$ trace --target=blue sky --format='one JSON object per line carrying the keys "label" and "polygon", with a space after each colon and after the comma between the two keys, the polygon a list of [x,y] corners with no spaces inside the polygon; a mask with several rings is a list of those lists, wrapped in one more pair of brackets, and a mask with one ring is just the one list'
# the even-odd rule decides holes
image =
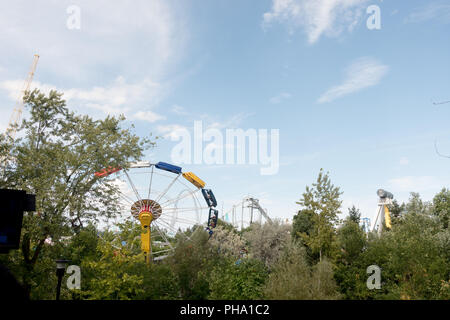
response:
{"label": "blue sky", "polygon": [[[33,84],[43,90],[55,88],[64,92],[70,108],[97,118],[124,113],[136,127],[136,133],[143,136],[151,133],[164,137],[147,156],[148,160],[171,162],[170,153],[176,143],[169,138],[176,128],[192,129],[194,120],[202,120],[205,127],[280,130],[280,168],[276,175],[260,175],[260,165],[184,165],[188,171],[194,171],[214,190],[220,206],[228,209],[246,195],[258,197],[271,216],[291,219],[298,208],[296,204],[306,186],[315,181],[320,168],[329,171],[333,183],[343,189],[343,213],[353,204],[361,209],[363,216],[374,218],[377,202],[376,191],[380,187],[391,191],[398,200],[406,201],[411,191],[418,192],[428,201],[443,187],[448,187],[450,160],[437,155],[434,146],[435,140],[442,153],[450,154],[449,104],[434,105],[433,102],[450,100],[450,3],[446,1],[341,0],[163,1],[30,1],[1,2],[0,7],[0,108],[1,112],[0,129],[5,130],[19,89],[28,71],[34,53],[40,53],[40,58]],[[365,24],[370,15],[365,10],[371,5],[378,5],[381,15],[381,30],[369,30]],[[66,22],[73,12],[67,9],[74,4],[80,9],[80,29],[69,29]]]}

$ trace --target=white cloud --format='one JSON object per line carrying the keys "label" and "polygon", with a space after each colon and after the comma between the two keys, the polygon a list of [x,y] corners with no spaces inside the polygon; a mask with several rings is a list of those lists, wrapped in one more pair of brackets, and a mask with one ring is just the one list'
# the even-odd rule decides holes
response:
{"label": "white cloud", "polygon": [[272,104],[278,104],[292,97],[291,93],[283,92],[278,95],[271,98],[270,98],[269,102]]}
{"label": "white cloud", "polygon": [[140,111],[132,115],[132,118],[135,119],[145,121],[152,123],[157,122],[157,121],[166,119],[167,118],[163,116],[155,113],[149,110],[145,111]]}
{"label": "white cloud", "polygon": [[[141,108],[144,103],[148,108],[154,106],[159,102],[163,95],[165,90],[163,85],[147,79],[134,83],[127,83],[123,77],[117,77],[113,83],[105,87],[97,86],[88,89],[74,88],[59,88],[53,85],[41,83],[37,81],[33,82],[31,88],[38,88],[42,93],[47,93],[51,90],[55,90],[59,92],[63,92],[63,98],[69,103],[73,103],[75,107],[79,107],[99,110],[106,114],[116,115],[134,112],[133,117],[152,119],[152,122],[165,118],[150,111],[140,111],[136,112],[136,109]],[[8,80],[0,82],[0,88],[6,90],[11,99],[16,100],[24,80]]]}
{"label": "white cloud", "polygon": [[331,37],[335,37],[342,33],[344,29],[351,31],[356,26],[364,12],[364,6],[369,0],[272,0],[272,6],[271,10],[263,14],[263,26],[269,25],[273,22],[278,22],[286,24],[292,34],[296,28],[302,28],[307,35],[309,44],[315,43],[324,34]]}
{"label": "white cloud", "polygon": [[185,109],[184,107],[178,105],[174,105],[171,110],[174,113],[178,115],[185,116],[183,115],[187,115],[189,114]]}
{"label": "white cloud", "polygon": [[430,20],[439,21],[443,23],[450,23],[450,4],[446,3],[438,3],[434,2],[418,8],[413,12],[409,14],[405,21],[407,23],[418,23],[428,21]]}
{"label": "white cloud", "polygon": [[400,158],[399,163],[401,165],[408,165],[409,163],[409,159],[405,157],[401,157],[403,158]]}
{"label": "white cloud", "polygon": [[388,185],[393,191],[406,192],[419,192],[431,190],[437,190],[444,186],[436,177],[430,176],[405,176],[403,177],[396,178],[388,180]]}
{"label": "white cloud", "polygon": [[[74,3],[64,1],[44,0],[34,3],[24,0],[18,0],[8,3],[0,0],[0,54],[6,62],[0,66],[0,77],[1,87],[7,91],[12,103],[2,103],[0,110],[1,114],[10,114],[31,63],[33,54],[38,53],[40,57],[32,85],[46,91],[53,89],[64,92],[64,98],[73,103],[73,108],[82,107],[83,111],[113,114],[124,113],[132,118],[138,112],[151,111],[177,83],[180,72],[174,77],[174,71],[185,56],[189,33],[184,6],[169,0],[118,0],[113,2],[106,0],[79,0]],[[80,8],[80,30],[69,30],[66,25],[70,15],[66,10],[73,3]],[[8,120],[0,118],[0,127]]]}
{"label": "white cloud", "polygon": [[227,119],[216,119],[218,118],[207,114],[203,114],[199,117],[204,123],[204,128],[206,129],[211,128],[220,129],[218,130],[225,129],[231,129],[236,128],[247,118],[255,114],[253,113],[241,113],[243,112],[235,114]]}
{"label": "white cloud", "polygon": [[170,124],[166,125],[160,125],[156,127],[156,131],[164,137],[164,138],[174,140],[178,139],[181,134],[187,132],[189,132],[188,128],[184,126],[176,124]]}
{"label": "white cloud", "polygon": [[[186,134],[193,135],[194,121],[202,121],[202,130],[215,129],[219,130],[236,128],[245,119],[254,114],[244,113],[239,113],[232,116],[227,119],[221,120],[216,119],[218,118],[207,114],[203,114],[199,116],[195,115],[191,113],[192,118],[186,119],[186,122],[190,124],[187,126],[180,124],[170,124],[160,125],[156,127],[156,131],[165,138],[169,139],[174,140],[178,139],[181,135]],[[225,148],[229,148],[232,146],[224,145]],[[225,135],[225,132],[222,133]]]}
{"label": "white cloud", "polygon": [[334,86],[325,92],[318,100],[319,103],[331,102],[332,101],[343,96],[353,93],[368,87],[377,85],[387,73],[389,68],[370,57],[365,57],[355,60],[351,65],[346,68],[345,77],[342,84]]}
{"label": "white cloud", "polygon": [[[18,0],[10,3],[0,2],[0,40],[1,44],[0,53],[6,57],[13,55],[27,57],[36,52],[41,56],[38,69],[45,68],[47,74],[56,75],[60,78],[75,79],[82,81],[93,81],[90,79],[99,79],[99,70],[108,70],[107,74],[115,75],[128,73],[135,75],[147,72],[151,78],[162,76],[172,69],[181,56],[189,35],[183,17],[182,7],[168,0],[118,0],[113,2],[106,0],[89,1],[85,0],[76,1],[76,5],[80,8],[80,30],[68,30],[66,23],[70,16],[66,11],[70,4],[65,1],[42,0],[37,4],[31,4],[25,0]],[[25,41],[18,41],[18,39],[28,39]]]}

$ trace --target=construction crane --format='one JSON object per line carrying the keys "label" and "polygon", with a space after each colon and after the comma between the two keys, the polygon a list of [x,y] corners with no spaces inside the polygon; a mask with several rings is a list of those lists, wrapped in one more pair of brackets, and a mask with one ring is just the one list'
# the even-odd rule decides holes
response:
{"label": "construction crane", "polygon": [[[30,88],[32,81],[36,68],[39,57],[39,55],[35,53],[33,60],[30,70],[21,90],[10,118],[8,126],[6,130],[6,135],[10,140],[14,140],[16,134],[17,128],[20,122],[23,111],[24,101],[23,101],[25,93],[30,90]],[[4,170],[6,170],[8,159],[8,155],[6,154],[0,158],[0,163]]]}
{"label": "construction crane", "polygon": [[6,133],[11,139],[14,139],[17,130],[17,126],[21,120],[21,116],[23,112],[24,101],[23,100],[25,92],[29,91],[33,77],[35,72],[39,57],[39,54],[34,54],[33,62],[27,77],[25,81],[21,90],[12,114],[7,128]]}

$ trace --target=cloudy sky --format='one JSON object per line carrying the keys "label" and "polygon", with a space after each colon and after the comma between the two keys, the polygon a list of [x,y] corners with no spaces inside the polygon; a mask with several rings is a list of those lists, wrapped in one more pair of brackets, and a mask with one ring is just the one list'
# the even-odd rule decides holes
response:
{"label": "cloudy sky", "polygon": [[[246,195],[258,197],[271,216],[291,219],[298,208],[296,204],[305,188],[313,182],[321,168],[330,172],[332,182],[343,190],[344,212],[353,204],[360,208],[364,215],[373,219],[377,204],[376,189],[385,188],[401,201],[407,200],[411,191],[419,192],[427,201],[450,181],[450,159],[438,156],[435,150],[436,144],[440,153],[450,155],[450,104],[434,104],[450,100],[450,4],[444,0],[421,1],[417,0],[331,0],[173,1],[169,0],[21,1],[0,1],[0,129],[5,130],[20,88],[36,52],[41,56],[32,86],[43,90],[56,89],[63,92],[70,108],[97,118],[125,113],[128,123],[136,125],[136,133],[142,136],[152,133],[163,137],[147,156],[147,160],[171,162],[171,151],[178,142],[171,140],[179,129],[193,130],[195,120],[202,120],[204,128],[214,128],[225,134],[225,129],[279,129],[279,171],[273,175],[261,175],[259,164],[229,165],[202,164],[182,165],[189,171],[194,171],[214,190],[220,206],[228,209]],[[372,18],[374,4],[380,9],[381,29],[368,28]]]}

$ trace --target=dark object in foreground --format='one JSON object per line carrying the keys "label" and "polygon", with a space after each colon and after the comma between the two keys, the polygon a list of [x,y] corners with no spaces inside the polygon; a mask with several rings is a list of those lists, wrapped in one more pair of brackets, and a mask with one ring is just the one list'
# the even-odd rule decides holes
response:
{"label": "dark object in foreground", "polygon": [[[18,249],[19,247],[23,216],[23,211],[35,211],[35,195],[26,194],[26,192],[22,190],[0,189],[0,252],[5,254],[12,250]],[[0,301],[11,300],[28,300],[28,297],[24,288],[19,283],[10,271],[4,266],[0,264],[0,282],[1,286],[0,293]]]}
{"label": "dark object in foreground", "polygon": [[0,253],[8,253],[10,250],[19,249],[20,235],[22,226],[23,214],[24,211],[35,211],[35,195],[31,195],[22,190],[0,189]]}
{"label": "dark object in foreground", "polygon": [[19,283],[16,279],[7,268],[0,264],[0,282],[1,286],[0,295],[0,301],[11,300],[16,300],[14,301],[23,300],[29,300],[24,289]]}

